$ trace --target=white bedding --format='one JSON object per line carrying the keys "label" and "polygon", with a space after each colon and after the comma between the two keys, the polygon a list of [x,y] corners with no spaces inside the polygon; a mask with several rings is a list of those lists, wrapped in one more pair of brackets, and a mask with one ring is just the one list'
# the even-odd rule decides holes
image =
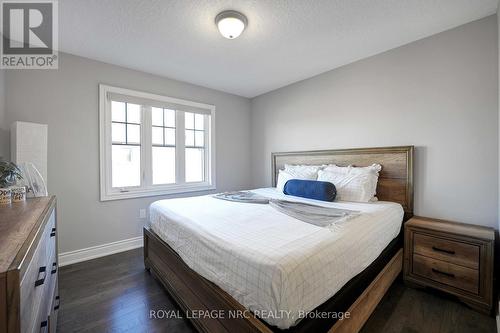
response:
{"label": "white bedding", "polygon": [[361,214],[330,228],[322,228],[298,220],[279,212],[268,205],[231,202],[207,196],[162,200],[152,204],[150,208],[150,220],[153,231],[175,250],[189,267],[227,292],[248,309],[261,315],[263,320],[282,329],[289,328],[301,319],[301,314],[312,310],[333,296],[343,285],[370,265],[399,233],[403,217],[402,205],[383,201],[369,203],[337,202],[330,203],[284,195],[272,187],[252,191],[268,197],[361,211]]}

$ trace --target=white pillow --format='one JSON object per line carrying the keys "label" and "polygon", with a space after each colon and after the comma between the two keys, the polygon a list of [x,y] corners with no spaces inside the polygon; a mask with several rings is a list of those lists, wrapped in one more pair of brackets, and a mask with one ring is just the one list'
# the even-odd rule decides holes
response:
{"label": "white pillow", "polygon": [[276,188],[280,191],[283,192],[284,187],[287,181],[293,179],[312,180],[316,180],[317,176],[317,172],[313,173],[314,174],[308,173],[303,173],[291,171],[279,170]]}
{"label": "white pillow", "polygon": [[376,201],[375,195],[378,178],[381,167],[378,163],[368,167],[350,167],[348,172],[343,171],[321,170],[318,173],[318,181],[327,181],[333,183],[337,190],[337,200],[348,201],[363,202]]}
{"label": "white pillow", "polygon": [[329,164],[322,170],[327,171],[329,171],[346,174],[346,173],[350,172],[349,171],[352,167],[351,165],[344,167],[338,166],[335,164]]}
{"label": "white pillow", "polygon": [[285,171],[293,175],[293,176],[302,177],[305,179],[315,179],[317,178],[317,174],[319,170],[325,167],[324,165],[295,165],[285,164],[284,168],[284,172]]}

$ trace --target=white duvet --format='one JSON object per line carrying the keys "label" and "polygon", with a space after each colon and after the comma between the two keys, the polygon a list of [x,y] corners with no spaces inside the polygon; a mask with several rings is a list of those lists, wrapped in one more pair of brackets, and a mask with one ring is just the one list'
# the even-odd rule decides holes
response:
{"label": "white duvet", "polygon": [[189,267],[223,289],[248,309],[261,316],[263,320],[282,329],[289,328],[298,322],[304,314],[312,310],[333,296],[343,285],[370,265],[399,233],[403,217],[402,205],[383,201],[366,203],[342,202],[329,203],[284,195],[273,188],[252,190],[264,196],[358,211],[363,213],[330,228],[324,228],[303,222],[279,212],[268,205],[231,202],[207,196],[162,200],[152,204],[150,208],[150,220],[153,231],[175,250]]}

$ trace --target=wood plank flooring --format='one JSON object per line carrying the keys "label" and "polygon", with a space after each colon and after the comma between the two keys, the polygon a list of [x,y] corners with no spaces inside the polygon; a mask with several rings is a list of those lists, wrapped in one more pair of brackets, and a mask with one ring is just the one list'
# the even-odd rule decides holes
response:
{"label": "wood plank flooring", "polygon": [[[180,332],[196,332],[187,320],[178,318],[162,319],[150,319],[150,310],[166,310],[170,314],[178,309],[174,303],[155,279],[143,269],[142,248],[60,268],[59,290],[61,304],[58,321],[58,332]],[[459,303],[440,295],[435,295],[430,292],[406,288],[399,279],[391,288],[377,308],[363,329],[362,333],[421,332],[429,333],[440,332],[461,332],[496,333],[495,319],[476,312]]]}

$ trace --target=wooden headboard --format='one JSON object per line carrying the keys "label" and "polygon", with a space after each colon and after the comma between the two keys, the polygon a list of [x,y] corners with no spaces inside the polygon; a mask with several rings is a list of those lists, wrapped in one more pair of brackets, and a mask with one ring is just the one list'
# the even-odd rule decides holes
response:
{"label": "wooden headboard", "polygon": [[276,186],[278,171],[284,168],[284,164],[298,164],[311,165],[334,164],[341,166],[353,165],[354,166],[368,166],[374,163],[379,163],[382,167],[379,177],[376,194],[379,200],[397,202],[403,206],[405,213],[405,220],[409,219],[413,214],[413,158],[414,146],[402,146],[400,147],[364,148],[348,149],[292,152],[272,153],[272,185]]}

